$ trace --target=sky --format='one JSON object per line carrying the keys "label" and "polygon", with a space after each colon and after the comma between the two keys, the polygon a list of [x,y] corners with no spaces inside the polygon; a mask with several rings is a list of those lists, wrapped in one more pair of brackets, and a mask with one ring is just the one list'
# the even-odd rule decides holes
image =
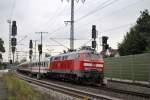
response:
{"label": "sky", "polygon": [[[0,0],[0,38],[4,39],[4,44],[6,51],[3,55],[4,61],[8,61],[9,33],[9,25],[7,22],[8,19],[15,20],[17,23],[18,33],[16,37],[18,42],[17,44],[18,58],[20,60],[26,57],[28,58],[29,44],[29,40],[36,40],[38,45],[40,42],[40,35],[36,32],[49,32],[44,34],[43,35],[43,51],[55,55],[64,50],[67,50],[67,46],[69,49],[69,45],[70,27],[69,23],[65,24],[64,21],[70,21],[70,0]],[[74,14],[75,20],[75,48],[77,49],[84,45],[91,45],[91,29],[92,25],[96,25],[98,33],[98,37],[97,39],[98,47],[97,49],[99,53],[101,49],[101,36],[109,36],[108,43],[112,48],[117,49],[117,44],[122,41],[124,36],[129,30],[135,24],[137,19],[140,15],[140,12],[147,8],[150,12],[150,0],[84,0],[75,0],[75,10]],[[64,46],[53,46],[56,45],[60,45],[60,44]],[[53,38],[54,40],[50,39]]]}

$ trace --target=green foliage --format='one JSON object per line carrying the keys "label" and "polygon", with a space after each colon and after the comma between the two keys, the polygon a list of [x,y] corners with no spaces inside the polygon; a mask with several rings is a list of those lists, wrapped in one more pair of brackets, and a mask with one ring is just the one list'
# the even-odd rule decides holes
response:
{"label": "green foliage", "polygon": [[11,100],[42,100],[42,95],[38,92],[33,90],[32,87],[25,82],[19,79],[19,78],[12,74],[8,74],[4,75],[3,79],[6,84],[7,92],[7,96],[8,98],[6,99]]}
{"label": "green foliage", "polygon": [[5,52],[5,49],[3,45],[4,45],[4,41],[0,38],[0,52],[3,52],[1,53]]}
{"label": "green foliage", "polygon": [[0,71],[2,68],[2,64],[0,62]]}
{"label": "green foliage", "polygon": [[130,30],[124,37],[124,39],[121,44],[120,42],[118,45],[118,49],[121,56],[127,55],[138,54],[145,52],[146,52],[150,51],[150,15],[148,11],[149,10],[143,10],[145,11],[141,12],[141,14],[139,18],[138,18],[136,22],[137,23],[134,27],[133,26]]}

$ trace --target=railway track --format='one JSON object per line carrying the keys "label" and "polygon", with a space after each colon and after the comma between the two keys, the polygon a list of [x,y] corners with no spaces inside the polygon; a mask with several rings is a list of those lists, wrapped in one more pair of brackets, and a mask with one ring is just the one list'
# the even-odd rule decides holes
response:
{"label": "railway track", "polygon": [[150,94],[141,93],[132,91],[123,90],[111,88],[107,87],[102,87],[101,85],[101,89],[106,90],[107,92],[107,90],[118,93],[123,94],[134,96],[143,98],[148,99],[150,100]]}
{"label": "railway track", "polygon": [[[125,97],[121,96],[122,95],[129,96],[130,96],[131,100],[132,100],[134,96],[134,100],[136,97],[140,98],[139,100],[142,98],[144,100],[150,100],[150,94],[139,93],[131,91],[121,90],[107,87],[101,86],[95,85],[97,86],[85,86],[88,88],[94,88],[96,90],[103,90],[104,92],[109,92],[109,94],[113,94],[114,93],[113,97],[112,95],[110,96],[106,96],[107,93],[105,95],[101,95],[101,93],[97,93],[92,91],[88,91],[83,89],[79,87],[79,88],[72,86],[68,86],[61,84],[61,85],[58,83],[51,82],[43,80],[36,80],[38,79],[28,77],[17,73],[17,74],[20,78],[24,80],[40,86],[43,87],[51,89],[59,92],[73,96],[73,97],[84,98],[86,97],[92,100],[94,99],[103,100],[115,100],[128,99]],[[120,94],[121,95],[120,96],[115,96],[116,94]],[[115,97],[117,98],[114,98]]]}
{"label": "railway track", "polygon": [[82,98],[80,99],[85,98],[87,98],[89,100],[94,100],[92,99],[99,100],[123,100],[121,99],[109,96],[98,94],[96,94],[94,93],[81,90],[69,87],[67,87],[65,86],[52,83],[41,80],[39,80],[32,78],[16,73],[17,76],[23,80],[24,80],[33,84],[37,85],[41,87],[47,88],[55,91],[69,95],[77,98]]}

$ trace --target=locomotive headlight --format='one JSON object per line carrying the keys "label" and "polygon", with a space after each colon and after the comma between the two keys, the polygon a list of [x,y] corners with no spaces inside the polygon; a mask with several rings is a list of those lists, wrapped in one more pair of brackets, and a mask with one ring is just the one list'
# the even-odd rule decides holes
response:
{"label": "locomotive headlight", "polygon": [[92,63],[84,63],[84,66],[92,66]]}
{"label": "locomotive headlight", "polygon": [[103,67],[103,64],[96,64],[96,67]]}

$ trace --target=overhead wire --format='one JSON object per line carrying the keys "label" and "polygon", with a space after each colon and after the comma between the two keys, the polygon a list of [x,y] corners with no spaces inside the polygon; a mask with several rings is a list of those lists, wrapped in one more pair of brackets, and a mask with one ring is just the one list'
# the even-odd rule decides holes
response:
{"label": "overhead wire", "polygon": [[103,16],[97,19],[102,19],[108,17],[106,16],[111,16],[120,12],[121,12],[126,9],[130,7],[132,7],[141,2],[143,1],[141,0],[139,0],[133,3],[128,4],[130,5],[126,5],[126,6],[119,9],[105,16]]}
{"label": "overhead wire", "polygon": [[87,45],[88,43],[92,41],[92,39],[91,39],[87,41],[83,44],[76,49],[78,49],[83,46]]}
{"label": "overhead wire", "polygon": [[124,24],[125,25],[120,25],[116,27],[110,28],[103,31],[101,32],[107,32],[117,30],[127,26],[135,24],[133,21],[132,23]]}
{"label": "overhead wire", "polygon": [[[75,23],[81,21],[81,20],[86,18],[91,15],[107,7],[113,4],[118,1],[120,0],[114,0],[110,2],[109,1],[111,0],[108,0],[103,3],[97,6],[96,9],[95,9],[92,11],[82,16],[76,20],[75,19]],[[109,3],[108,4],[108,2],[109,2]],[[104,5],[104,6],[103,7],[103,5]]]}
{"label": "overhead wire", "polygon": [[[97,22],[95,24],[99,22],[99,21],[96,20],[101,19],[108,17],[106,16],[111,16],[118,13],[119,12],[130,7],[132,7],[141,2],[143,1],[141,0],[139,0],[133,3],[130,3],[130,4],[123,7],[113,12],[108,14],[108,15],[97,18],[99,19],[94,20],[95,21]],[[89,21],[86,23],[86,21],[83,25],[82,23],[82,27],[84,24],[88,25],[86,24],[89,24],[91,23],[91,21]],[[92,21],[93,23],[93,21],[92,19]],[[78,25],[78,27],[79,27],[79,26]]]}
{"label": "overhead wire", "polygon": [[59,13],[57,13],[49,19],[45,25],[44,26],[47,24],[48,24],[46,28],[50,26],[51,24],[51,26],[56,23],[58,17],[60,17],[60,16],[66,8],[66,6],[64,7],[60,10],[59,6],[56,11],[57,12]]}
{"label": "overhead wire", "polygon": [[[53,31],[50,33],[54,33],[59,31],[65,28],[65,26],[62,26]],[[103,7],[103,8],[108,6],[112,4],[113,3],[114,3],[114,1],[117,1],[119,0],[113,0],[113,1],[113,2],[111,2]],[[99,6],[102,5],[103,5],[109,2],[111,0],[108,0],[104,2],[99,5]],[[76,21],[75,22],[79,21],[79,19],[80,21],[82,17],[82,19],[86,17],[83,17],[88,15],[87,14],[85,15],[81,17]],[[93,14],[95,11],[94,9],[94,12],[92,11]],[[92,12],[88,13],[89,16],[90,13]]]}
{"label": "overhead wire", "polygon": [[15,6],[16,4],[16,0],[12,0],[12,5],[10,9],[10,12],[9,19],[12,19],[14,11]]}
{"label": "overhead wire", "polygon": [[[102,3],[99,6],[101,5],[105,5],[105,6],[101,7],[102,10],[104,8],[116,2],[116,1],[118,1],[118,0],[114,0],[112,2],[108,3],[110,0],[108,0]],[[98,11],[97,10],[99,10],[99,7],[91,12],[81,17],[75,22],[82,20],[84,18]],[[58,29],[53,31],[52,33],[56,32],[64,28],[64,26],[63,27],[59,27]],[[107,3],[108,3],[108,4]],[[105,4],[106,4],[106,5]]]}

